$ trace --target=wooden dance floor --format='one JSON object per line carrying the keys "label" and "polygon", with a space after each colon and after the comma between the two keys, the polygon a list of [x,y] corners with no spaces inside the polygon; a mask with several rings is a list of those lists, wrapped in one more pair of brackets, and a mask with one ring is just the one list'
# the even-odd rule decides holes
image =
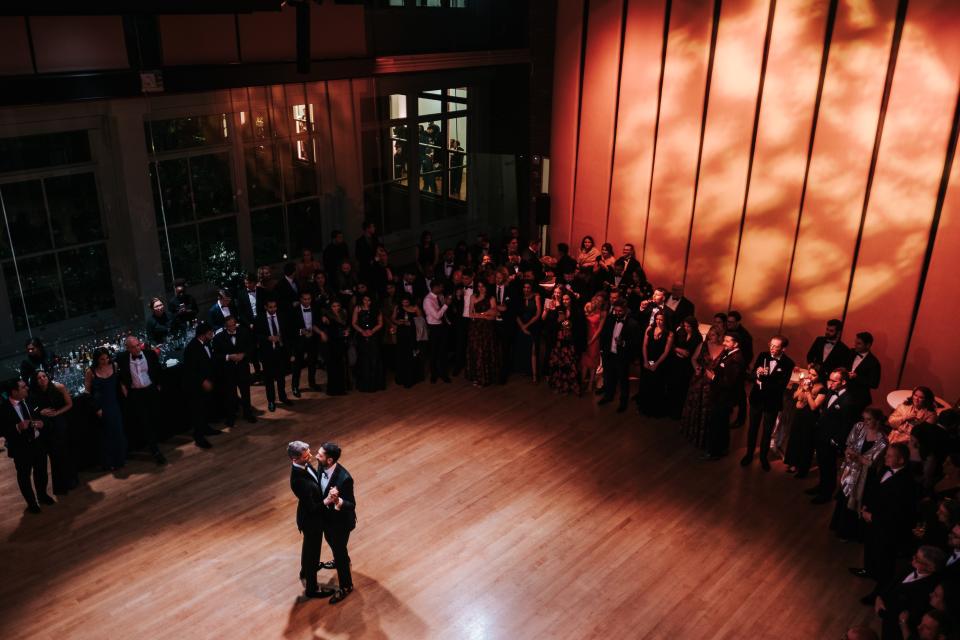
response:
{"label": "wooden dance floor", "polygon": [[[803,492],[813,482],[794,480],[778,462],[768,474],[757,465],[741,470],[738,451],[719,463],[704,463],[673,422],[643,419],[633,411],[620,415],[587,399],[560,397],[519,378],[506,386],[476,390],[462,381],[334,398],[308,392],[292,411],[282,409],[213,439],[214,449],[204,452],[182,438],[163,447],[171,463],[159,469],[144,455],[131,460],[122,476],[84,474],[87,485],[38,515],[24,514],[11,459],[0,461],[0,637],[61,640],[123,638],[365,639],[670,638],[839,638],[849,624],[872,618],[872,611],[856,602],[871,586],[849,575],[846,567],[859,564],[860,546],[840,543],[827,530],[831,507],[812,507]],[[355,477],[360,522],[350,541],[356,591],[340,605],[300,598],[298,535],[285,446],[292,439],[339,441],[344,449],[343,463]],[[335,581],[335,571],[320,571],[321,583]],[[262,388],[254,388],[254,403],[263,407]],[[744,431],[733,433],[742,452]]]}

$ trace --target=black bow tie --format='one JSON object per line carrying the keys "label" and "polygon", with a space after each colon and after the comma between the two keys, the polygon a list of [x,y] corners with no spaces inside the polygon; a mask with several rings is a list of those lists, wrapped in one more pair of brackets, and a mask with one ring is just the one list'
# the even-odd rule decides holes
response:
{"label": "black bow tie", "polygon": [[143,358],[142,353],[141,355],[132,356],[130,357],[134,360],[139,360]]}
{"label": "black bow tie", "polygon": [[838,342],[837,341],[836,339],[832,340],[825,340],[825,343],[828,344],[834,345]]}
{"label": "black bow tie", "polygon": [[311,308],[307,307],[309,308],[302,308],[302,311],[305,312],[311,312]]}

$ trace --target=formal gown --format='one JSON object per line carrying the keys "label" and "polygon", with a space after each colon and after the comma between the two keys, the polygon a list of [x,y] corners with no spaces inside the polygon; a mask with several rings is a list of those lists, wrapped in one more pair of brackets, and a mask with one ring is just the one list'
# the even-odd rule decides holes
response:
{"label": "formal gown", "polygon": [[714,369],[716,365],[716,359],[710,356],[708,345],[704,343],[695,363],[701,368],[701,373],[692,375],[681,416],[681,431],[698,447],[703,448],[706,443],[706,430],[708,417],[710,386],[709,379],[705,376],[705,371]]}
{"label": "formal gown", "polygon": [[550,355],[548,365],[548,385],[558,393],[567,394],[580,394],[580,376],[577,364],[577,355],[570,324],[567,320],[561,325],[553,348]]}
{"label": "formal gown", "polygon": [[[369,337],[356,335],[357,360],[355,370],[356,389],[362,392],[373,392],[383,390],[385,386],[385,376],[380,354],[380,331]],[[357,324],[361,329],[370,330],[377,324],[377,311],[360,309],[357,318]]]}
{"label": "formal gown", "polygon": [[[848,498],[840,488],[836,495],[834,511],[829,528],[834,531],[837,536],[845,540],[862,540],[863,535],[862,524],[857,512],[852,510],[848,506]],[[860,455],[866,455],[879,441],[864,440],[859,452]],[[863,469],[862,474],[866,475],[867,471]]]}
{"label": "formal gown", "polygon": [[[499,379],[501,351],[496,339],[494,321],[486,318],[475,318],[470,321],[466,358],[466,375],[468,380],[481,386],[485,386],[495,382]],[[473,303],[474,313],[485,313],[489,310],[491,305],[490,298]]]}
{"label": "formal gown", "polygon": [[585,316],[586,334],[586,338],[587,342],[581,357],[580,368],[584,373],[591,371],[596,371],[600,363],[600,344],[599,339],[590,343],[588,340],[600,330],[602,318],[602,313],[595,312]]}
{"label": "formal gown", "polygon": [[328,339],[326,345],[326,369],[327,375],[326,394],[331,395],[344,395],[347,390],[347,374],[348,370],[347,355],[347,348],[350,331],[345,314],[342,321],[337,319],[332,313],[328,316],[331,324],[325,326]]}
{"label": "formal gown", "polygon": [[[67,413],[51,417],[41,417],[44,424],[41,436],[50,456],[51,464],[52,486],[54,494],[61,495],[78,486],[79,480],[73,455]],[[38,417],[43,409],[59,410],[65,406],[66,402],[62,393],[50,382],[45,392],[36,387],[30,394],[30,403]]]}
{"label": "formal gown", "polygon": [[[644,416],[659,417],[665,415],[667,408],[665,398],[666,384],[667,358],[654,370],[650,370],[644,367],[641,373],[639,396],[639,407]],[[647,331],[646,353],[648,361],[657,361],[664,353],[671,333],[667,330],[662,331],[659,337],[655,336],[655,332],[652,328]]]}
{"label": "formal gown", "polygon": [[[805,405],[795,411],[788,443],[784,459],[784,463],[789,466],[796,466],[799,472],[806,473],[812,464],[816,443],[815,430],[820,413]],[[822,388],[819,384],[815,390],[815,394]]]}
{"label": "formal gown", "polygon": [[698,331],[689,336],[682,331],[675,332],[673,348],[686,350],[691,356],[681,357],[674,352],[670,354],[664,364],[666,368],[666,395],[669,415],[676,420],[681,418],[691,379],[694,372],[691,359],[698,345],[703,341]]}
{"label": "formal gown", "polygon": [[396,310],[396,349],[395,353],[396,383],[408,388],[412,386],[423,379],[422,372],[422,366],[416,338],[416,331],[414,323],[415,313],[409,312],[398,306]]}
{"label": "formal gown", "polygon": [[[528,329],[529,333],[525,333],[517,326],[514,344],[514,366],[517,373],[532,375],[531,360],[533,355],[537,354],[541,325],[538,319]],[[529,300],[521,299],[517,317],[521,322],[526,323],[537,316],[537,308],[536,297],[532,296]]]}
{"label": "formal gown", "polygon": [[101,461],[103,466],[107,468],[118,468],[124,466],[127,448],[127,443],[123,427],[121,406],[119,400],[119,393],[118,374],[114,371],[108,378],[102,378],[95,373],[92,377],[92,395],[98,409],[102,410],[101,423]]}

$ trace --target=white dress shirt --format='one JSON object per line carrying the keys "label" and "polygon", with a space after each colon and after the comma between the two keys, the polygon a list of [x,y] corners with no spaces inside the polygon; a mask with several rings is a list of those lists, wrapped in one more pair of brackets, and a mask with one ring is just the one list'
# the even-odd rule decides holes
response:
{"label": "white dress shirt", "polygon": [[623,328],[624,324],[623,320],[617,320],[613,328],[610,351],[615,354],[618,352],[618,340]]}
{"label": "white dress shirt", "polygon": [[431,291],[424,299],[423,305],[427,324],[436,326],[442,324],[443,316],[447,309],[447,304],[441,304],[438,296]]}
{"label": "white dress shirt", "polygon": [[140,389],[149,387],[153,384],[148,371],[148,364],[145,356],[141,353],[138,359],[131,355],[130,358],[131,381],[133,389]]}
{"label": "white dress shirt", "polygon": [[835,402],[837,402],[840,397],[846,392],[846,388],[843,388],[835,394],[831,396],[827,403],[828,408],[832,407]]}
{"label": "white dress shirt", "polygon": [[303,320],[304,328],[307,331],[312,333],[313,324],[312,317],[312,307],[306,308],[301,305],[300,309]]}
{"label": "white dress shirt", "polygon": [[257,294],[255,290],[251,291],[247,290],[247,295],[251,309],[252,317],[256,318],[257,314]]}
{"label": "white dress shirt", "polygon": [[470,318],[472,311],[472,299],[474,291],[473,286],[463,288],[463,299],[464,305],[462,314],[464,318]]}

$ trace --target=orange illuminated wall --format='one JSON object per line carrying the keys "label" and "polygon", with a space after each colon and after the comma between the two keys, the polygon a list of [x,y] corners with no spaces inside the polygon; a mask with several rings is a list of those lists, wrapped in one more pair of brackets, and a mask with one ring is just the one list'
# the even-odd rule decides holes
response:
{"label": "orange illuminated wall", "polygon": [[952,0],[656,0],[560,0],[557,25],[551,184],[553,242],[568,241],[574,248],[586,233],[599,242],[634,243],[652,282],[664,286],[682,280],[702,319],[728,308],[741,309],[760,349],[770,334],[782,331],[794,341],[793,354],[800,360],[828,318],[844,318],[848,344],[857,331],[868,330],[876,337],[874,351],[883,365],[881,392],[926,383],[951,401],[960,397],[960,342],[955,337],[960,320],[960,172],[955,161],[960,89],[960,4]]}

